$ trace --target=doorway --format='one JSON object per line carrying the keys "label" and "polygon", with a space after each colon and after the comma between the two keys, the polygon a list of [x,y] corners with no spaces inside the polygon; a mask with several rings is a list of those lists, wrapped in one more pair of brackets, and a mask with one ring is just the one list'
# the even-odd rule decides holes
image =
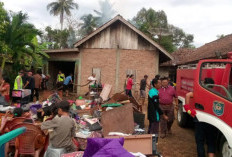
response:
{"label": "doorway", "polygon": [[[71,72],[73,75],[73,83],[76,84],[77,80],[77,63],[76,65],[74,61],[49,61],[48,72],[50,76],[50,84],[53,86],[49,88],[51,89],[55,89],[56,85],[57,75],[60,69],[65,75],[65,77],[69,76]],[[70,85],[71,91],[76,92],[73,90],[75,90],[73,86],[74,85]]]}

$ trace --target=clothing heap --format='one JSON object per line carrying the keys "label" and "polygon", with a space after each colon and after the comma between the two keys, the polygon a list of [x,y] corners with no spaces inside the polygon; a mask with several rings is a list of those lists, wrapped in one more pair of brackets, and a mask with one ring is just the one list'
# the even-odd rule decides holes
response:
{"label": "clothing heap", "polygon": [[[85,99],[82,96],[75,100],[68,100],[71,106],[70,111],[70,116],[75,120],[76,128],[76,135],[75,139],[78,141],[79,150],[85,152],[76,152],[62,155],[64,157],[68,156],[71,157],[78,156],[78,157],[91,155],[96,157],[99,156],[111,156],[115,154],[119,154],[130,157],[133,156],[143,157],[142,151],[138,152],[137,148],[132,150],[130,148],[126,149],[123,147],[124,143],[127,143],[126,137],[130,138],[141,140],[137,137],[145,135],[144,122],[145,116],[146,115],[138,111],[138,102],[134,98],[130,98],[126,95],[117,93],[118,94],[113,95],[109,100],[103,103],[95,99],[91,100]],[[62,100],[56,92],[48,97],[46,101],[39,103],[40,102],[25,104],[23,107],[24,110],[30,110],[32,117],[35,121],[40,118],[39,114],[43,108],[50,106],[54,103],[58,103]],[[96,148],[94,151],[89,148],[94,148],[92,147]],[[153,142],[149,141],[147,142],[150,144]],[[3,107],[0,107],[0,110],[3,109]],[[113,149],[114,151],[109,151]]]}

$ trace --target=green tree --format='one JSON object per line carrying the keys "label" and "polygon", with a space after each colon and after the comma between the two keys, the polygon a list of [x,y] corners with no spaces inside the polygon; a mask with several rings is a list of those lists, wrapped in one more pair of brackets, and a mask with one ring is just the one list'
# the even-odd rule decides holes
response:
{"label": "green tree", "polygon": [[102,1],[99,1],[100,9],[99,11],[95,10],[94,11],[97,15],[96,20],[97,26],[101,26],[102,25],[108,21],[112,19],[116,12],[113,8],[113,5],[108,1],[110,0],[106,0]]}
{"label": "green tree", "polygon": [[[36,36],[41,34],[39,30],[38,30],[31,24],[27,22],[28,17],[27,14],[24,14],[21,12],[17,13],[12,13],[10,16],[6,30],[5,36],[4,40],[7,47],[6,51],[4,52],[6,56],[10,56],[11,59],[14,64],[13,65],[13,70],[16,72],[20,70],[25,65],[25,61],[27,61],[29,57],[32,57],[32,59],[36,60],[35,50],[36,46],[33,42],[33,40]],[[4,69],[5,61],[3,58],[2,63],[2,67],[0,68]]]}
{"label": "green tree", "polygon": [[219,39],[224,38],[226,36],[223,34],[218,35],[216,36],[218,40]]}
{"label": "green tree", "polygon": [[136,26],[136,27],[158,43],[165,48],[168,52],[172,52],[176,50],[178,48],[182,48],[193,47],[192,43],[194,38],[192,34],[186,34],[183,30],[168,23],[167,16],[164,11],[156,11],[151,8],[149,9],[142,8],[137,14],[130,22]]}
{"label": "green tree", "polygon": [[42,37],[44,42],[46,42],[50,43],[48,47],[48,49],[55,49],[64,48],[68,48],[68,38],[70,35],[70,30],[68,29],[61,30],[57,29],[53,29],[49,26],[48,25],[45,29],[45,32],[43,33],[43,37]]}
{"label": "green tree", "polygon": [[63,26],[64,16],[65,14],[69,16],[71,15],[71,10],[74,9],[78,9],[78,4],[76,3],[72,0],[55,0],[57,1],[48,4],[47,6],[47,10],[49,10],[51,15],[58,16],[59,14],[60,18],[61,30],[63,30]]}
{"label": "green tree", "polygon": [[[6,29],[9,23],[8,20],[9,22],[9,18],[7,12],[4,8],[4,5],[1,1],[0,4],[0,53],[2,57],[2,60],[5,61],[1,63],[5,64],[6,57],[5,55],[7,54],[3,53],[7,51],[7,46],[5,42]],[[4,65],[1,66],[4,67]]]}
{"label": "green tree", "polygon": [[81,17],[81,20],[84,22],[79,25],[81,26],[79,32],[82,37],[90,33],[95,30],[97,26],[96,22],[96,18],[91,14],[87,14],[89,15],[85,15]]}

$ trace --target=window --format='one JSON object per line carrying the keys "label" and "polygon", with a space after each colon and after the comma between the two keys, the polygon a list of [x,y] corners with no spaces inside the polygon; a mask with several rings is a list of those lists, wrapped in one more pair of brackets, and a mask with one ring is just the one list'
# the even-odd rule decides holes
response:
{"label": "window", "polygon": [[200,74],[200,84],[206,89],[222,97],[231,101],[232,101],[232,64],[230,63],[221,63],[210,62],[206,63],[203,63],[201,67]]}
{"label": "window", "polygon": [[93,68],[92,71],[93,74],[96,74],[96,78],[98,83],[102,82],[101,81],[101,69],[99,68]]}

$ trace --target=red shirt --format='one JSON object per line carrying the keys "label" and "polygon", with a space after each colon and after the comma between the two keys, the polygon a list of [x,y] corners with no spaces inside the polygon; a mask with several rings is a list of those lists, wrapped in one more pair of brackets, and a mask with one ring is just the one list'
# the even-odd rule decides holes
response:
{"label": "red shirt", "polygon": [[126,89],[129,90],[131,90],[133,85],[133,80],[130,78],[128,78],[127,83]]}
{"label": "red shirt", "polygon": [[165,87],[161,87],[159,90],[159,101],[161,105],[169,105],[173,104],[173,99],[175,96],[175,98],[177,97],[176,92],[174,88],[175,87],[169,86]]}

